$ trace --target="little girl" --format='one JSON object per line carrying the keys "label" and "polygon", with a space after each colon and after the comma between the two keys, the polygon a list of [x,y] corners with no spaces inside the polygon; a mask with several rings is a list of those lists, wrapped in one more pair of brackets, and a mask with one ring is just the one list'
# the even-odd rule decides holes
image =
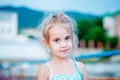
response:
{"label": "little girl", "polygon": [[84,64],[80,62],[76,62],[73,57],[72,57],[76,50],[78,46],[78,42],[77,37],[75,33],[75,22],[69,17],[66,14],[62,13],[55,13],[57,14],[52,14],[47,17],[43,22],[41,26],[42,43],[43,43],[47,51],[52,55],[52,59],[47,63],[43,65],[40,67],[37,79],[40,80],[88,80],[87,74],[86,71]]}

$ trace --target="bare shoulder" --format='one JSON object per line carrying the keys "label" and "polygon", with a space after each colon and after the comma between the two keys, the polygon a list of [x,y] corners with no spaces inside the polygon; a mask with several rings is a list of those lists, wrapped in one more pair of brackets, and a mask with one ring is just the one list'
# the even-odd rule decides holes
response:
{"label": "bare shoulder", "polygon": [[86,72],[86,70],[85,65],[81,62],[77,62],[79,68],[82,73]]}
{"label": "bare shoulder", "polygon": [[88,77],[85,65],[81,62],[77,62],[78,64],[78,66],[83,75],[83,80],[89,80]]}
{"label": "bare shoulder", "polygon": [[40,64],[39,69],[37,77],[37,80],[48,80],[50,71],[47,65],[48,64],[43,64],[45,65],[41,65]]}
{"label": "bare shoulder", "polygon": [[85,69],[85,65],[81,62],[77,62],[80,69],[84,70]]}

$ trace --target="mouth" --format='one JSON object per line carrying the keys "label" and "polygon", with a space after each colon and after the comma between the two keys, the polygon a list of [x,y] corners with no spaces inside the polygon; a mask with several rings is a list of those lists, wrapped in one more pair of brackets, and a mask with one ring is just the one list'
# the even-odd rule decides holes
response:
{"label": "mouth", "polygon": [[60,50],[60,52],[64,53],[64,54],[68,52],[70,50],[68,49],[63,49],[65,50]]}

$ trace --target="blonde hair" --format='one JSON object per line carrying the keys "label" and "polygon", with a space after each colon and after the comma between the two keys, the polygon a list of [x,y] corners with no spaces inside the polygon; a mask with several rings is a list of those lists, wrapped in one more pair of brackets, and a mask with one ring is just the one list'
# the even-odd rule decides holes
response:
{"label": "blonde hair", "polygon": [[[46,39],[50,38],[49,37],[49,34],[48,33],[49,29],[56,25],[57,24],[63,24],[68,25],[64,27],[66,27],[70,30],[73,37],[73,53],[75,53],[78,47],[78,39],[76,33],[77,35],[76,22],[74,20],[65,14],[60,12],[56,13],[52,13],[44,19],[41,25],[40,24],[41,36],[41,43],[45,49],[45,47],[43,43],[43,40]],[[46,51],[50,51],[47,49],[44,50]]]}

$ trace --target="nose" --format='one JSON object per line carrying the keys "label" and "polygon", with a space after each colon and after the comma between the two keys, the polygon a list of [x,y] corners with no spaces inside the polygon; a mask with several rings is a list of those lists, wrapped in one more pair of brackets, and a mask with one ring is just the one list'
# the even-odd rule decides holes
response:
{"label": "nose", "polygon": [[62,41],[60,46],[62,47],[60,48],[66,48],[67,46],[67,42],[66,41]]}

